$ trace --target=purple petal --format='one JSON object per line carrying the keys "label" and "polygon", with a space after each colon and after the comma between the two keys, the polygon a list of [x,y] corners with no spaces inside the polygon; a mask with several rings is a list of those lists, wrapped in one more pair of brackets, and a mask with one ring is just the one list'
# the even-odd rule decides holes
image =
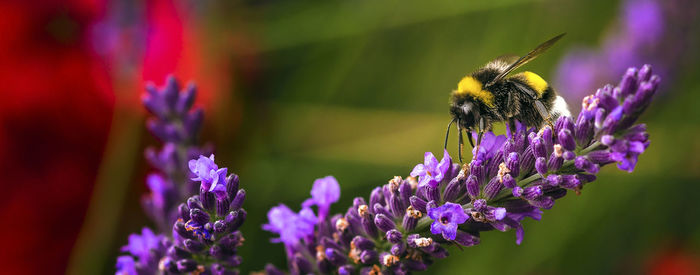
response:
{"label": "purple petal", "polygon": [[506,215],[506,209],[502,207],[498,207],[493,210],[493,214],[496,220],[502,220]]}
{"label": "purple petal", "polygon": [[524,235],[524,230],[522,226],[520,226],[516,228],[516,244],[519,245],[520,245],[523,239]]}
{"label": "purple petal", "polygon": [[442,181],[449,170],[452,164],[452,161],[447,151],[445,149],[443,157],[439,164],[438,163],[437,169],[438,175],[435,175],[435,180],[439,182]]}
{"label": "purple petal", "polygon": [[414,177],[423,176],[426,174],[426,170],[424,165],[422,164],[417,164],[414,168],[412,172],[411,171],[410,176]]}
{"label": "purple petal", "polygon": [[438,163],[437,159],[436,158],[433,154],[432,152],[426,152],[424,156],[424,161],[425,169],[429,171],[433,171],[437,169]]}
{"label": "purple petal", "polygon": [[443,238],[447,239],[448,240],[454,240],[456,237],[457,229],[457,225],[452,223],[448,223],[443,229],[442,234]]}
{"label": "purple petal", "polygon": [[443,227],[444,227],[439,221],[435,220],[431,225],[431,233],[437,235],[442,233],[443,231]]}
{"label": "purple petal", "polygon": [[311,195],[313,199],[319,207],[326,208],[331,204],[338,201],[340,197],[340,187],[336,179],[332,176],[326,176],[328,177],[321,178],[314,181],[313,187],[311,191]]}
{"label": "purple petal", "polygon": [[636,141],[633,141],[629,143],[629,151],[639,154],[643,153],[645,149],[644,143]]}

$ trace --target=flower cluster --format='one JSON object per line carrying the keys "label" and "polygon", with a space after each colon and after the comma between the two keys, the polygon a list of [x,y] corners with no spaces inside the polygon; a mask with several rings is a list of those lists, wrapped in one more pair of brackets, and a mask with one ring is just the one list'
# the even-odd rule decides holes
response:
{"label": "flower cluster", "polygon": [[201,109],[192,107],[196,92],[193,84],[181,92],[178,83],[173,77],[169,77],[164,88],[158,89],[149,84],[143,103],[154,116],[148,120],[147,126],[152,133],[164,143],[160,150],[147,148],[145,156],[158,171],[148,175],[146,183],[152,193],[143,200],[145,210],[153,219],[162,234],[156,235],[148,228],[144,228],[142,235],[131,234],[129,244],[121,250],[129,254],[117,258],[117,274],[178,274],[182,273],[237,274],[237,266],[242,262],[236,251],[243,241],[243,236],[238,230],[245,220],[246,211],[241,208],[246,196],[245,190],[239,188],[238,175],[228,173],[228,168],[219,168],[214,161],[214,154],[207,157],[200,154],[211,150],[196,147],[196,138],[202,123],[203,113]]}
{"label": "flower cluster", "polygon": [[693,22],[700,4],[696,1],[682,0],[626,0],[621,2],[621,7],[616,19],[616,24],[611,24],[611,28],[607,31],[599,48],[577,47],[567,53],[560,62],[556,71],[555,82],[558,88],[567,98],[579,100],[600,84],[612,81],[630,65],[640,65],[644,62],[653,61],[657,73],[666,78],[672,77],[684,64],[686,55],[692,44],[688,38],[693,31]]}
{"label": "flower cluster", "polygon": [[143,228],[141,235],[132,233],[129,237],[128,244],[122,247],[121,251],[129,254],[117,257],[117,275],[142,274],[154,274],[157,270],[158,263],[165,254],[167,249],[170,245],[170,241],[163,235],[157,235],[147,228]]}
{"label": "flower cluster", "polygon": [[173,227],[173,239],[174,243],[168,250],[166,256],[162,258],[159,264],[159,269],[173,273],[184,273],[189,272],[217,274],[238,274],[237,268],[243,260],[237,253],[237,248],[242,245],[243,239],[242,233],[238,230],[245,220],[247,213],[242,207],[246,194],[244,189],[239,189],[239,180],[237,175],[233,174],[227,175],[227,168],[219,168],[214,162],[214,155],[208,157],[200,156],[199,159],[188,161],[191,172],[196,175],[192,180],[200,181],[200,194],[189,198],[186,203],[181,203],[178,207],[178,218]]}
{"label": "flower cluster", "polygon": [[186,161],[201,154],[206,154],[210,149],[203,149],[196,146],[198,133],[202,123],[203,113],[201,108],[192,108],[196,94],[195,85],[190,85],[181,93],[178,82],[172,76],[167,79],[164,87],[158,90],[153,84],[146,87],[147,93],[143,99],[143,104],[154,116],[147,121],[147,128],[164,144],[160,149],[150,148],[146,149],[145,154],[147,160],[157,171],[147,175],[147,185],[152,194],[143,199],[143,205],[146,212],[155,222],[160,232],[167,232],[177,214],[176,203],[188,197],[191,193],[196,192],[197,183],[189,178]]}
{"label": "flower cluster", "polygon": [[[269,223],[262,226],[262,229],[278,234],[280,238],[275,238],[270,241],[275,242],[282,242],[285,246],[290,265],[290,270],[296,270],[302,273],[307,273],[312,271],[310,262],[306,259],[310,255],[309,248],[313,241],[315,229],[318,229],[328,233],[331,229],[326,219],[331,204],[335,203],[340,197],[340,187],[336,179],[331,176],[315,180],[311,193],[312,197],[302,203],[302,208],[297,214],[284,204],[274,207],[268,212],[268,217]],[[315,204],[318,208],[318,215],[315,214],[311,208]]]}
{"label": "flower cluster", "polygon": [[202,156],[189,162],[191,171],[196,177],[192,179],[200,182],[200,194],[191,197],[177,207],[177,219],[172,227],[172,238],[161,235],[154,235],[150,229],[144,227],[142,235],[132,234],[129,238],[129,244],[121,250],[130,254],[117,258],[117,274],[153,274],[158,271],[169,274],[193,273],[224,274],[238,274],[237,268],[243,260],[237,254],[237,249],[244,241],[242,233],[238,230],[245,220],[247,213],[242,207],[246,194],[244,189],[239,189],[239,177],[234,174],[227,175],[227,169],[218,167],[213,161],[215,156],[206,157]]}
{"label": "flower cluster", "polygon": [[[641,112],[648,106],[659,82],[659,77],[652,74],[649,65],[638,69],[629,69],[617,87],[606,86],[584,100],[581,112],[575,122],[569,117],[559,117],[554,127],[546,126],[539,130],[518,125],[515,132],[507,136],[486,133],[479,147],[474,149],[472,162],[461,166],[453,162],[446,151],[439,162],[432,153],[426,153],[424,163],[416,166],[407,178],[395,177],[386,184],[374,189],[367,200],[358,196],[345,213],[327,217],[323,210],[340,195],[334,178],[318,179],[329,184],[313,184],[311,201],[320,206],[317,217],[306,202],[298,214],[283,205],[273,208],[268,214],[269,223],[264,228],[281,236],[273,241],[282,241],[287,249],[288,267],[292,274],[323,273],[356,274],[402,274],[426,269],[435,259],[447,257],[446,245],[472,246],[479,243],[480,232],[495,229],[501,231],[516,229],[516,243],[522,243],[524,230],[521,221],[528,217],[539,220],[543,210],[552,208],[556,199],[565,196],[570,189],[579,193],[586,184],[595,180],[601,166],[616,162],[620,170],[633,171],[638,157],[649,146],[648,135],[643,124],[634,125]],[[266,272],[270,274],[281,274],[277,268],[267,265]]]}

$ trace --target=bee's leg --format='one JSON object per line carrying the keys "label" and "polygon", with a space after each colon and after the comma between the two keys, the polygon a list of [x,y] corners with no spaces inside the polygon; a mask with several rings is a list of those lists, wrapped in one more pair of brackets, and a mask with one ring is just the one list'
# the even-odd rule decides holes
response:
{"label": "bee's leg", "polygon": [[541,101],[537,100],[534,101],[535,108],[545,122],[553,129],[554,129],[553,122],[552,124],[551,118],[544,105]]}
{"label": "bee's leg", "polygon": [[480,146],[484,132],[483,131],[479,131],[477,137],[477,143],[475,152],[472,158],[474,159],[478,154],[480,149]]}
{"label": "bee's leg", "polygon": [[477,138],[476,152],[473,157],[474,158],[478,154],[480,147],[480,146],[485,129],[485,125],[483,117],[479,119],[479,126]]}
{"label": "bee's leg", "polygon": [[516,132],[516,128],[515,121],[512,117],[508,119],[507,126],[509,134],[508,138],[510,139],[514,139],[514,136]]}
{"label": "bee's leg", "polygon": [[472,134],[471,131],[467,130],[466,129],[466,134],[468,138],[468,140],[471,146],[471,148],[472,148],[476,147],[474,145]]}
{"label": "bee's leg", "polygon": [[458,123],[458,158],[460,163],[463,163],[463,156],[462,158],[463,152],[464,143],[463,139],[463,135],[461,127]]}
{"label": "bee's leg", "polygon": [[[448,125],[447,128],[445,137],[444,148],[445,150],[447,147],[447,146],[449,135],[450,129],[452,124],[455,122],[456,118],[453,118]],[[458,127],[459,129],[459,126]]]}

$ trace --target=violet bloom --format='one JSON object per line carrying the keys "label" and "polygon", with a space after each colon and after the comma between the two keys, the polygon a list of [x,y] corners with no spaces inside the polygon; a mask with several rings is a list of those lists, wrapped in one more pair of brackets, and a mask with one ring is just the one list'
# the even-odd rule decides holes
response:
{"label": "violet bloom", "polygon": [[[482,137],[482,141],[480,146],[472,148],[472,153],[475,159],[487,159],[493,157],[497,152],[496,148],[500,148],[506,140],[506,137],[501,135],[497,136],[491,132],[486,132]],[[472,133],[475,141],[477,138],[477,133]],[[477,147],[479,150],[477,153]]]}
{"label": "violet bloom", "polygon": [[622,11],[623,15],[623,23],[625,34],[631,38],[636,40],[637,44],[649,43],[653,43],[662,37],[665,31],[665,20],[661,4],[653,0],[629,0],[624,2]]}
{"label": "violet bloom", "polygon": [[[239,230],[246,218],[247,213],[242,207],[245,197],[245,191],[239,188],[238,176],[234,174],[227,175],[228,168],[218,168],[213,162],[213,155],[209,158],[201,156],[198,160],[193,160],[193,167],[198,171],[204,171],[208,170],[213,172],[211,186],[205,187],[206,181],[202,180],[199,195],[192,196],[178,206],[177,210],[178,218],[172,226],[174,243],[168,249],[168,254],[162,258],[159,264],[159,270],[169,274],[173,273],[177,274],[195,272],[209,274],[238,274],[237,267],[242,263],[242,258],[237,254],[238,248],[243,243],[243,235]],[[198,166],[197,161],[201,161]]]}
{"label": "violet bloom", "polygon": [[308,208],[304,208],[297,214],[284,204],[279,204],[281,205],[271,208],[268,212],[268,224],[261,226],[264,230],[279,234],[279,238],[273,238],[271,242],[281,242],[288,246],[294,246],[303,238],[307,236],[313,235],[315,225],[317,221],[316,217],[313,212]]}
{"label": "violet bloom", "polygon": [[[650,143],[644,136],[635,137],[635,133],[631,133],[622,138],[615,138],[614,136],[610,135],[603,136],[601,140],[603,144],[611,148],[610,159],[611,160],[619,163],[617,165],[619,169],[629,172],[632,172],[636,165],[639,155],[644,152]],[[640,127],[640,132],[644,131],[646,127]]]}
{"label": "violet bloom", "polygon": [[196,87],[191,84],[181,92],[179,82],[172,76],[168,76],[165,86],[160,89],[149,83],[146,88],[147,93],[142,100],[145,107],[157,117],[148,120],[147,125],[154,135],[165,142],[177,142],[190,141],[195,138],[200,128],[203,117],[203,113],[201,109],[194,109],[190,111],[196,95]]}
{"label": "violet bloom", "polygon": [[156,235],[148,228],[143,227],[142,234],[131,234],[128,239],[128,244],[122,247],[121,251],[129,254],[118,257],[117,262],[117,269],[116,274],[145,274],[154,273],[158,270],[156,267],[160,259],[164,254],[169,243],[167,239],[164,235]]}
{"label": "violet bloom", "polygon": [[603,32],[607,35],[602,38],[601,46],[594,48],[576,46],[561,58],[554,77],[555,87],[569,100],[578,101],[602,84],[614,82],[616,75],[623,73],[630,66],[638,66],[646,62],[654,62],[658,74],[666,78],[672,77],[676,72],[677,68],[682,68],[687,59],[691,44],[688,38],[695,29],[693,25],[698,7],[697,1],[675,0],[625,0],[620,3],[621,7],[616,17],[616,24],[611,24],[611,28]]}
{"label": "violet bloom", "polygon": [[226,178],[227,174],[227,168],[222,168],[217,170],[213,176],[213,179],[211,185],[208,190],[216,195],[217,199],[220,199],[228,195],[227,192],[227,182]]}
{"label": "violet bloom", "polygon": [[463,210],[461,205],[448,202],[438,208],[432,208],[428,210],[428,216],[434,221],[431,225],[431,233],[437,235],[441,234],[445,240],[453,240],[456,238],[458,225],[464,223],[469,217]]}
{"label": "violet bloom", "polygon": [[416,165],[413,170],[410,174],[413,177],[419,177],[419,186],[429,186],[434,188],[437,187],[440,182],[442,182],[448,172],[450,167],[451,167],[452,161],[449,155],[445,149],[442,160],[438,163],[438,162],[434,155],[430,152],[426,152],[424,156],[424,163]]}
{"label": "violet bloom", "polygon": [[484,222],[495,222],[503,220],[506,216],[507,212],[505,208],[501,207],[495,207],[487,205],[487,201],[483,199],[479,199],[472,203],[473,207],[467,210],[475,221]]}
{"label": "violet bloom", "polygon": [[148,228],[144,227],[141,235],[137,234],[130,234],[128,240],[128,244],[122,247],[121,251],[129,253],[136,256],[145,256],[150,253],[151,250],[156,248],[160,246],[162,241],[165,237],[162,235],[157,235],[153,233],[153,231]]}
{"label": "violet bloom", "polygon": [[[193,273],[216,274],[238,274],[238,267],[243,259],[237,254],[238,248],[243,243],[243,236],[239,229],[245,220],[247,213],[242,207],[245,197],[245,191],[238,188],[239,184],[237,174],[226,175],[227,168],[216,169],[217,174],[213,181],[211,191],[207,188],[200,188],[200,194],[187,198],[185,202],[179,204],[175,210],[176,221],[171,224],[171,233],[169,237],[154,234],[150,229],[144,228],[142,235],[132,234],[129,238],[129,242],[121,251],[129,254],[117,258],[117,274],[178,274]],[[152,176],[151,182],[156,185],[161,178]],[[209,202],[199,200],[202,198]]]}
{"label": "violet bloom", "polygon": [[317,179],[314,182],[311,192],[311,198],[310,198],[303,202],[302,207],[306,208],[310,207],[314,205],[318,206],[319,210],[319,217],[322,219],[326,217],[330,209],[330,205],[338,201],[340,197],[340,187],[336,179],[332,176],[328,176],[323,178]]}
{"label": "violet bloom", "polygon": [[209,157],[201,156],[196,160],[189,160],[188,164],[190,171],[196,176],[190,180],[197,181],[201,181],[202,185],[206,187],[204,188],[208,190],[211,185],[218,176],[217,170],[219,169],[214,160],[214,156],[212,153]]}
{"label": "violet bloom", "polygon": [[167,189],[169,184],[166,181],[161,175],[153,173],[148,175],[146,179],[147,186],[151,191],[151,202],[153,203],[153,207],[162,208],[165,206],[165,198]]}
{"label": "violet bloom", "polygon": [[136,270],[136,265],[133,258],[130,256],[119,256],[117,259],[116,267],[116,271],[115,275],[126,275],[139,274]]}
{"label": "violet bloom", "polygon": [[[176,201],[184,200],[200,188],[200,184],[189,179],[191,175],[187,163],[192,157],[210,153],[210,149],[198,147],[197,137],[202,124],[203,112],[201,108],[193,107],[196,93],[195,85],[189,85],[184,89],[180,91],[180,85],[174,77],[170,76],[163,87],[158,88],[152,84],[148,84],[143,99],[143,104],[152,114],[147,121],[147,127],[153,135],[162,141],[162,146],[158,148],[150,147],[145,150],[145,156],[151,166],[158,170],[157,174],[162,177],[162,181],[156,181],[152,178],[147,182],[152,195],[145,197],[142,203],[146,213],[155,223],[159,232],[169,232],[172,224],[176,219]],[[209,175],[203,175],[206,179]]]}

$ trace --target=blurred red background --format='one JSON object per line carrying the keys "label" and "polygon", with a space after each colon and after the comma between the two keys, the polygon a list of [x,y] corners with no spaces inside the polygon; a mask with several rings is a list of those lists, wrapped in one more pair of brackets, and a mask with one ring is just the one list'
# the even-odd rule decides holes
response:
{"label": "blurred red background", "polygon": [[[5,274],[31,274],[64,273],[74,244],[83,223],[108,138],[115,108],[129,108],[142,113],[138,99],[145,81],[161,82],[167,74],[176,73],[184,79],[194,78],[198,59],[194,33],[183,24],[184,17],[174,2],[169,0],[155,0],[142,2],[143,13],[129,14],[119,10],[119,3],[95,0],[53,1],[17,1],[0,2],[0,79],[2,95],[0,101],[0,166],[3,172],[3,199],[0,203],[0,217],[4,225],[0,229],[0,264]],[[212,88],[207,81],[217,76],[198,77],[200,86]]]}

